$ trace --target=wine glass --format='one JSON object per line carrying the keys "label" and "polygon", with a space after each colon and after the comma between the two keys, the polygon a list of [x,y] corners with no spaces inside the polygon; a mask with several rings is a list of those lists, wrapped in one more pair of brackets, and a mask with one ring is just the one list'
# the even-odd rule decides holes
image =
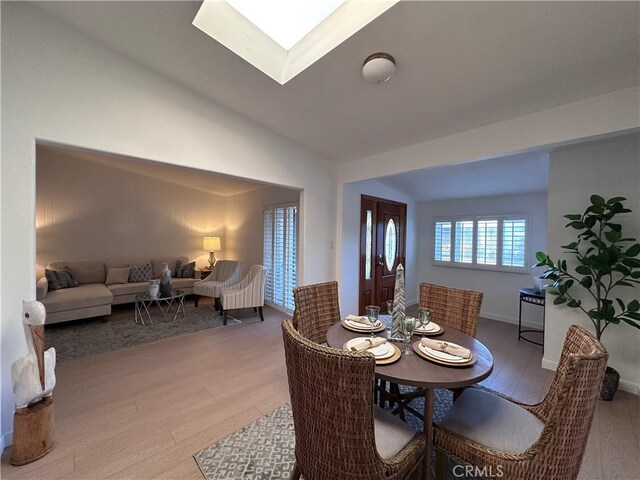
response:
{"label": "wine glass", "polygon": [[411,343],[411,338],[415,330],[416,325],[416,321],[415,317],[406,316],[402,324],[403,334],[405,338],[406,344],[405,348],[402,353],[405,355],[414,355],[414,353],[409,347]]}
{"label": "wine glass", "polygon": [[423,338],[426,333],[426,328],[428,324],[429,324],[431,320],[432,310],[425,308],[418,308],[419,318],[418,322],[420,327],[420,333]]}
{"label": "wine glass", "polygon": [[375,337],[374,333],[375,325],[378,320],[379,315],[380,307],[375,305],[367,305],[366,308],[366,313],[368,320],[371,324],[371,337]]}

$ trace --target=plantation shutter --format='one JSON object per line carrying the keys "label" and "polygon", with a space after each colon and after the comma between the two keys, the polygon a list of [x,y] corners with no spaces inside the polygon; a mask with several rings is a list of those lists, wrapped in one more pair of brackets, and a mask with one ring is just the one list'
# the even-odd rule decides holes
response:
{"label": "plantation shutter", "polygon": [[451,222],[439,221],[435,223],[434,261],[451,261]]}
{"label": "plantation shutter", "polygon": [[455,226],[455,241],[454,258],[456,262],[465,263],[473,263],[473,242],[474,220],[463,220],[461,221],[456,221]]}
{"label": "plantation shutter", "polygon": [[293,291],[297,281],[297,205],[285,205],[265,208],[264,215],[263,265],[268,269],[265,287],[265,299],[288,310],[294,310]]}
{"label": "plantation shutter", "polygon": [[502,265],[506,266],[521,267],[525,267],[526,241],[526,219],[503,219],[502,238]]}
{"label": "plantation shutter", "polygon": [[498,219],[492,219],[490,220],[478,220],[477,225],[477,232],[476,263],[486,265],[496,265],[498,255],[497,251],[498,245]]}
{"label": "plantation shutter", "polygon": [[264,223],[263,246],[263,265],[266,271],[265,286],[265,300],[273,300],[273,292],[274,286],[273,275],[274,274],[273,265],[273,209],[264,209]]}

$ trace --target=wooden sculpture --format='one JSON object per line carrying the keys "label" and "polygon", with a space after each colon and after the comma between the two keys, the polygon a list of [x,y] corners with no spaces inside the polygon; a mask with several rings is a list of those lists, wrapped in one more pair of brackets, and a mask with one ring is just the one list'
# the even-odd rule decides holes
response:
{"label": "wooden sculpture", "polygon": [[54,347],[44,351],[44,327],[46,312],[44,305],[37,301],[23,302],[23,324],[28,351],[27,355],[16,360],[12,365],[12,377],[16,408],[14,416],[12,453],[10,462],[14,465],[23,465],[36,460],[47,454],[54,447],[53,414],[54,410],[53,405],[52,392],[56,382],[55,373],[56,353]]}

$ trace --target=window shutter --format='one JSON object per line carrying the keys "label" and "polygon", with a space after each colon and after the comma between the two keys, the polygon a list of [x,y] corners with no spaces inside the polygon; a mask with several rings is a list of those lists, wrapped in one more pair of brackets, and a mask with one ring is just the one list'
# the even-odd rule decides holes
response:
{"label": "window shutter", "polygon": [[477,225],[477,232],[476,263],[484,265],[497,265],[498,231],[498,220],[493,219],[491,220],[478,220]]}
{"label": "window shutter", "polygon": [[297,206],[278,206],[266,208],[264,213],[263,264],[267,271],[265,286],[265,299],[275,304],[290,310],[294,309],[293,290],[297,283]]}
{"label": "window shutter", "polygon": [[264,224],[263,247],[263,265],[266,269],[265,290],[265,299],[273,302],[273,283],[274,285],[273,276],[274,275],[273,264],[273,209],[266,209],[264,212]]}
{"label": "window shutter", "polygon": [[521,267],[525,267],[526,249],[526,219],[503,219],[502,246],[502,265],[506,266]]}
{"label": "window shutter", "polygon": [[439,221],[435,223],[434,261],[451,261],[451,222],[443,222]]}
{"label": "window shutter", "polygon": [[473,259],[473,233],[474,221],[470,220],[464,220],[455,222],[455,249],[454,258],[456,262],[465,263],[472,263]]}
{"label": "window shutter", "polygon": [[286,208],[286,232],[285,239],[286,245],[284,261],[284,301],[283,305],[290,310],[294,309],[293,289],[296,285],[297,279],[297,206],[291,206]]}

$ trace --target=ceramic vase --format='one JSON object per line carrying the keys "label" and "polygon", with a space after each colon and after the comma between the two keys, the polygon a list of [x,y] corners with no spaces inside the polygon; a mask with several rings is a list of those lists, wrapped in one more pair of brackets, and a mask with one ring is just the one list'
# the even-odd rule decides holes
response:
{"label": "ceramic vase", "polygon": [[162,271],[159,289],[161,297],[167,297],[171,296],[172,287],[171,276],[171,272],[169,268],[168,269],[168,264],[164,263]]}
{"label": "ceramic vase", "polygon": [[153,298],[157,298],[158,296],[159,291],[160,287],[159,283],[155,280],[153,280],[149,282],[149,287],[148,292],[150,297]]}

